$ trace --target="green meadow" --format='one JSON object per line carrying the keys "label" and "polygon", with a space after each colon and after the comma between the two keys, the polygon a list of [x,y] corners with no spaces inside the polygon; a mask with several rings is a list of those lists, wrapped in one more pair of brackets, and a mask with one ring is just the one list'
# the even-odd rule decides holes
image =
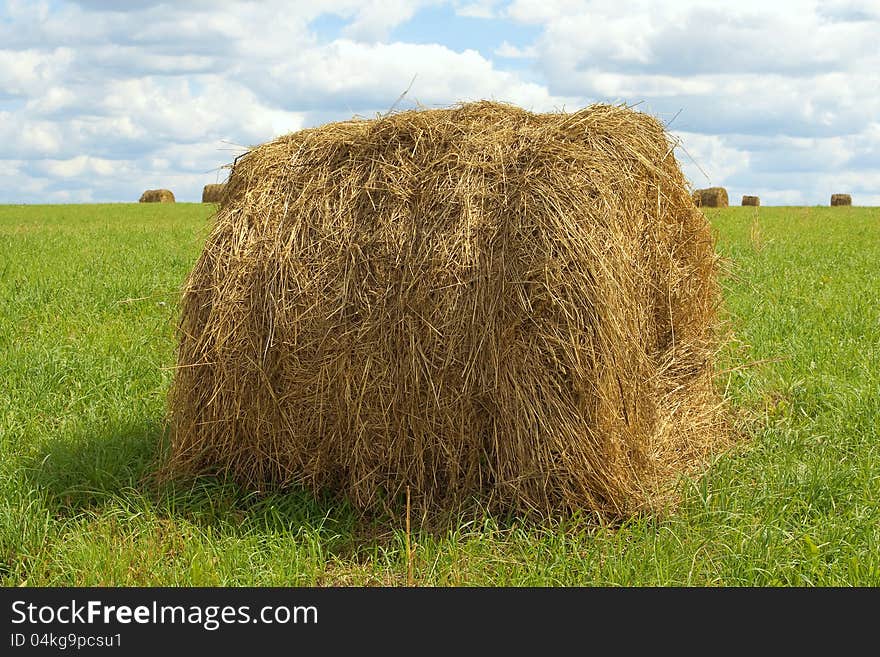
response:
{"label": "green meadow", "polygon": [[[178,291],[207,234],[212,206],[180,203],[47,206],[0,206],[0,583],[7,585],[405,585],[408,565],[404,527],[379,518],[366,522],[344,505],[296,491],[258,495],[212,479],[158,489],[151,480],[164,430],[165,398],[172,376]],[[579,517],[542,524],[515,518],[471,517],[441,535],[412,529],[412,570],[416,585],[511,585],[879,586],[880,574],[880,208],[738,207],[706,212],[717,233],[717,249],[725,259],[724,290],[731,341],[719,365],[719,378],[741,439],[736,448],[718,456],[704,474],[679,481],[680,504],[662,517],[641,517],[612,528]]]}

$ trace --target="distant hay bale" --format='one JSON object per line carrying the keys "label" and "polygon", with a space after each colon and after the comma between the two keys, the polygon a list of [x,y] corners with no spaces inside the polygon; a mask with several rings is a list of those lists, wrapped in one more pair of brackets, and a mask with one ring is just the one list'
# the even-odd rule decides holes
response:
{"label": "distant hay bale", "polygon": [[175,198],[172,192],[166,189],[156,189],[154,190],[148,190],[144,191],[139,200],[140,203],[152,203],[156,202],[161,203],[175,203]]}
{"label": "distant hay bale", "polygon": [[169,478],[211,472],[253,487],[296,485],[346,498],[360,510],[400,512],[400,493],[410,486],[414,510],[435,518],[477,499],[489,510],[544,514],[578,510],[616,518],[666,503],[677,474],[698,468],[727,439],[713,376],[719,291],[711,226],[692,203],[662,125],[654,118],[626,108],[598,105],[573,113],[534,114],[502,103],[478,102],[445,109],[402,112],[375,120],[352,120],[296,132],[257,147],[237,160],[204,250],[187,280],[182,298],[177,365],[169,397],[170,437],[162,473]]}
{"label": "distant hay bale", "polygon": [[849,194],[832,194],[831,199],[830,206],[851,206],[852,202],[851,195]]}
{"label": "distant hay bale", "polygon": [[203,187],[202,203],[220,203],[226,184],[208,184]]}
{"label": "distant hay bale", "polygon": [[741,206],[760,206],[760,198],[757,196],[743,195]]}
{"label": "distant hay bale", "polygon": [[693,194],[694,204],[698,207],[729,207],[728,196],[726,189],[722,187],[712,187],[710,188],[696,190]]}

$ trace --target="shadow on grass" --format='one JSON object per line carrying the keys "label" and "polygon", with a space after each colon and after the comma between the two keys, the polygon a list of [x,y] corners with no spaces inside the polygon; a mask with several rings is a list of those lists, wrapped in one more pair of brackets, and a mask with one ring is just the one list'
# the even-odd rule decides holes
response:
{"label": "shadow on grass", "polygon": [[98,428],[88,425],[76,433],[43,441],[34,451],[32,461],[25,470],[31,483],[48,494],[51,502],[61,511],[67,509],[73,512],[102,505],[110,501],[137,497],[143,494],[143,484],[155,460],[162,436],[162,428],[160,423],[145,421],[114,425]]}
{"label": "shadow on grass", "polygon": [[[183,521],[204,529],[213,536],[280,535],[294,536],[305,534],[319,539],[328,556],[351,558],[400,543],[404,529],[403,519],[384,515],[363,515],[346,503],[328,496],[318,497],[300,487],[261,493],[250,491],[217,477],[206,476],[159,486],[154,475],[158,465],[164,430],[161,421],[145,418],[140,421],[107,425],[102,428],[85,427],[76,434],[42,443],[35,451],[32,462],[25,470],[30,486],[45,493],[49,512],[57,519],[74,518],[83,514],[113,514],[134,523],[141,516]],[[478,535],[537,530],[561,531],[564,526],[580,530],[598,528],[595,520],[588,517],[572,517],[547,526],[516,515],[495,515],[475,504],[471,509],[425,523],[413,517],[413,532],[440,538],[450,532],[456,535]]]}
{"label": "shadow on grass", "polygon": [[317,498],[306,490],[293,488],[260,494],[244,490],[233,483],[212,476],[159,485],[155,477],[163,436],[163,425],[157,420],[145,419],[138,422],[121,423],[94,429],[88,426],[76,434],[42,443],[35,451],[25,475],[31,486],[44,492],[49,510],[56,518],[73,517],[83,513],[122,512],[133,519],[140,514],[185,521],[223,535],[242,535],[254,533],[298,533],[303,531],[324,536],[331,552],[350,552],[367,543],[382,542],[383,537],[391,538],[391,528],[380,519],[365,519],[345,504],[328,498]]}

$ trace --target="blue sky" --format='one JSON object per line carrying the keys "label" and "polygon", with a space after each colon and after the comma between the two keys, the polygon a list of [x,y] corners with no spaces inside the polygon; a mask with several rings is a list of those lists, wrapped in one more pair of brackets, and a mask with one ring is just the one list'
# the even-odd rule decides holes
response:
{"label": "blue sky", "polygon": [[435,106],[485,98],[512,102],[535,111],[571,110],[597,102],[626,102],[662,118],[682,145],[676,154],[693,186],[725,185],[734,202],[743,194],[760,194],[763,204],[827,204],[832,192],[849,192],[858,205],[880,205],[880,0],[680,1],[605,0],[377,0],[281,1],[192,0],[164,3],[153,0],[4,0],[0,12],[0,203],[100,202],[135,201],[145,188],[170,187],[181,201],[198,201],[204,184],[223,180],[223,166],[246,148],[287,132],[330,121],[384,112],[415,79],[400,107]]}

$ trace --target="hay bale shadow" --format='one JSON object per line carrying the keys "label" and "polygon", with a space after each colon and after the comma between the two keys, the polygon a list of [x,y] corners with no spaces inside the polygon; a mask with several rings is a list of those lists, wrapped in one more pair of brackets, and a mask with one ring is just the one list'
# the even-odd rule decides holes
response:
{"label": "hay bale shadow", "polygon": [[[328,557],[350,560],[367,559],[377,549],[398,548],[403,527],[389,515],[360,513],[343,500],[315,496],[302,488],[288,488],[261,493],[246,489],[214,475],[157,484],[154,475],[156,462],[162,448],[164,429],[160,421],[151,417],[139,420],[100,426],[88,423],[70,437],[45,441],[37,447],[23,473],[30,486],[46,495],[45,504],[52,517],[60,521],[84,514],[118,513],[121,507],[133,515],[145,512],[170,521],[183,521],[228,536],[244,536],[256,533],[297,535],[298,531],[318,532],[323,536],[322,547]],[[510,514],[493,514],[475,505],[455,519],[430,524],[417,517],[413,517],[413,534],[443,538],[453,527],[458,534],[493,534],[541,528],[529,519]],[[572,525],[587,524],[571,518]]]}
{"label": "hay bale shadow", "polygon": [[188,480],[158,482],[154,476],[156,464],[162,449],[164,428],[160,420],[145,418],[140,420],[111,424],[100,427],[88,424],[69,437],[47,440],[37,447],[30,462],[23,470],[25,478],[32,487],[46,494],[46,504],[55,518],[73,517],[84,512],[100,513],[111,507],[130,509],[134,512],[144,509],[162,518],[179,519],[204,527],[223,528],[224,532],[243,534],[252,531],[294,531],[302,527],[331,527],[343,543],[350,543],[353,536],[367,536],[369,527],[343,503],[317,498],[308,491],[293,488],[266,494],[243,490],[231,482],[215,477],[205,476]]}
{"label": "hay bale shadow", "polygon": [[161,439],[162,429],[156,421],[144,420],[111,425],[99,428],[88,425],[70,436],[45,441],[36,448],[32,463],[24,470],[31,484],[45,492],[62,507],[74,510],[98,506],[111,497],[125,496],[127,492],[138,491],[142,481],[157,453],[156,448]]}

